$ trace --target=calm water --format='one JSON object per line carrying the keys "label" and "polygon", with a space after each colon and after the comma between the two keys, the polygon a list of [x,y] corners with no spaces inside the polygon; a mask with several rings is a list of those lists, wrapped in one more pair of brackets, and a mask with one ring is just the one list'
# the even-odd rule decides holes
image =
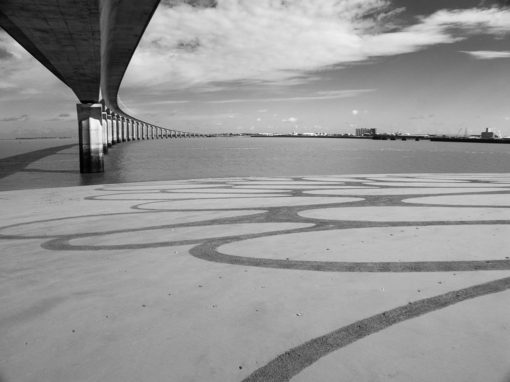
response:
{"label": "calm water", "polygon": [[130,181],[164,179],[182,179],[212,177],[251,176],[270,176],[369,173],[448,172],[510,172],[510,145],[449,143],[422,141],[383,141],[340,139],[294,138],[215,138],[213,139],[189,139],[140,142],[116,147],[110,152],[107,163],[107,177],[113,181]]}
{"label": "calm water", "polygon": [[[0,189],[26,188],[143,181],[242,176],[277,176],[376,173],[471,172],[510,172],[510,145],[453,143],[421,141],[383,141],[340,139],[294,138],[240,138],[205,138],[175,139],[133,142],[114,146],[106,157],[104,174],[92,174],[81,176],[78,172],[77,146],[39,158],[33,158],[28,164],[16,161],[17,171],[6,176],[6,167],[14,166],[6,162],[9,158],[0,159],[0,169],[3,162],[4,171],[0,173]],[[71,143],[67,141],[58,144]]]}
{"label": "calm water", "polygon": [[6,139],[0,140],[0,159],[16,155],[27,153],[32,151],[37,150],[68,144],[76,143],[77,139],[69,138],[64,138],[58,139]]}

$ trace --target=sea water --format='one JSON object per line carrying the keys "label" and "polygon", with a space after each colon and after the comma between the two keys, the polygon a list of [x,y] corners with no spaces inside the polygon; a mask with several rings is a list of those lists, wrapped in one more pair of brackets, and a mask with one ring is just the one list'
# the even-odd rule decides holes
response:
{"label": "sea water", "polygon": [[[4,163],[4,176],[0,180],[0,189],[47,187],[159,180],[170,180],[227,177],[270,176],[291,176],[380,173],[449,173],[472,172],[510,172],[510,145],[501,144],[433,142],[427,140],[415,141],[376,141],[368,139],[304,138],[259,138],[241,137],[219,138],[191,138],[138,141],[114,145],[105,157],[105,173],[80,175],[78,163],[78,146],[69,147],[62,151],[29,163],[14,174],[5,176],[9,158],[0,159],[0,169]],[[73,142],[55,142],[60,145]]]}

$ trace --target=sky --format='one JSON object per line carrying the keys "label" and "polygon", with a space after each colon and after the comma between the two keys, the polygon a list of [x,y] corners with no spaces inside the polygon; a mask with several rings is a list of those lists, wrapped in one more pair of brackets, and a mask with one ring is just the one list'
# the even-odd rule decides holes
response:
{"label": "sky", "polygon": [[[203,133],[226,132],[294,132],[353,133],[356,127],[376,128],[383,133],[477,134],[488,127],[510,137],[510,1],[479,0],[162,0],[151,21],[131,61],[121,86],[119,103],[125,111],[141,119],[172,129]],[[77,136],[76,96],[5,33],[0,31],[0,138],[31,136]]]}

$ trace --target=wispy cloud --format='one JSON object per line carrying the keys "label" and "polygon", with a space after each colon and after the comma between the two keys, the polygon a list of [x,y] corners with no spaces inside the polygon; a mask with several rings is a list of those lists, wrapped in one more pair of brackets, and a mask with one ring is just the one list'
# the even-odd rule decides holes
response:
{"label": "wispy cloud", "polygon": [[60,113],[55,117],[46,119],[46,121],[67,121],[74,120],[76,117],[73,115],[69,113]]}
{"label": "wispy cloud", "polygon": [[151,105],[170,105],[185,104],[191,102],[188,100],[161,100],[153,101],[155,100],[151,100],[147,101],[144,101],[136,103],[139,105],[146,105],[150,104]]}
{"label": "wispy cloud", "polygon": [[208,121],[222,119],[235,119],[237,115],[238,114],[232,113],[212,113],[208,114],[187,114],[175,115],[172,120],[195,121]]}
{"label": "wispy cloud", "polygon": [[323,100],[330,99],[349,98],[358,96],[367,93],[373,92],[377,89],[350,89],[346,90],[322,91],[307,95],[290,97],[254,98],[241,98],[209,101],[207,103],[217,104],[230,103],[261,102],[283,102],[306,101]]}
{"label": "wispy cloud", "polygon": [[460,52],[465,53],[477,59],[486,60],[502,58],[510,58],[510,51],[462,51]]}
{"label": "wispy cloud", "polygon": [[22,114],[24,115],[17,116],[7,117],[0,119],[1,122],[12,122],[21,121],[25,121],[28,119],[28,115],[26,114]]}
{"label": "wispy cloud", "polygon": [[[335,65],[364,61],[379,56],[387,56],[417,51],[436,44],[447,44],[462,40],[475,33],[496,35],[510,32],[510,10],[506,8],[476,8],[460,10],[442,10],[416,20],[415,24],[398,28],[390,21],[400,11],[391,7],[391,2],[387,0],[317,0],[285,1],[263,0],[256,1],[240,0],[218,0],[212,7],[198,8],[186,4],[179,6],[163,6],[158,9],[134,57],[126,77],[126,84],[145,84],[149,86],[171,86],[175,89],[197,86],[209,83],[236,81],[260,81],[272,83],[289,81],[299,77],[303,81],[315,72]],[[392,25],[391,31],[384,27],[388,22]]]}
{"label": "wispy cloud", "polygon": [[58,79],[39,63],[36,59],[31,56],[13,39],[4,31],[0,27],[0,72],[3,76],[0,80],[0,99],[21,100],[33,98],[36,94],[42,97],[47,97],[49,93],[56,92],[60,92],[66,87]]}

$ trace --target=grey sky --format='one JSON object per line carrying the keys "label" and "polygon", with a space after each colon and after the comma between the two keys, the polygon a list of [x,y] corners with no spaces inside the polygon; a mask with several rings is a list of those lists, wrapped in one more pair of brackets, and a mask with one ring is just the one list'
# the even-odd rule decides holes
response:
{"label": "grey sky", "polygon": [[[466,128],[474,134],[489,126],[510,136],[510,80],[507,74],[510,63],[510,10],[503,1],[375,0],[261,0],[256,2],[244,0],[190,1],[184,4],[173,0],[164,2],[157,10],[126,73],[120,95],[122,105],[130,113],[170,128],[202,132],[227,131],[302,131],[351,132],[355,126],[374,127],[384,131],[453,133]],[[3,32],[0,41],[0,67],[4,75],[0,82],[0,135],[19,134],[21,124],[45,131],[59,129],[75,136],[75,98],[70,91],[30,57]],[[23,121],[14,118],[27,114]]]}

